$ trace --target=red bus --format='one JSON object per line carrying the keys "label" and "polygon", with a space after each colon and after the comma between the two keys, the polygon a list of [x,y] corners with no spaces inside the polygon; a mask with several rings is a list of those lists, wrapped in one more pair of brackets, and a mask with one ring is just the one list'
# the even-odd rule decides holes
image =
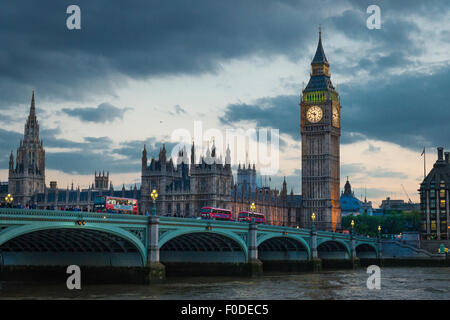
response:
{"label": "red bus", "polygon": [[239,222],[251,222],[252,218],[254,218],[254,222],[257,223],[264,223],[266,222],[265,217],[265,215],[261,213],[254,213],[246,211],[241,211],[243,212],[239,212],[238,219]]}
{"label": "red bus", "polygon": [[210,207],[202,207],[200,211],[200,216],[204,219],[225,220],[230,221],[232,220],[232,214],[231,210],[218,208]]}
{"label": "red bus", "polygon": [[108,196],[97,196],[94,200],[94,211],[97,212],[115,213],[132,214],[138,214],[138,208],[137,203],[138,203],[136,199],[125,198]]}

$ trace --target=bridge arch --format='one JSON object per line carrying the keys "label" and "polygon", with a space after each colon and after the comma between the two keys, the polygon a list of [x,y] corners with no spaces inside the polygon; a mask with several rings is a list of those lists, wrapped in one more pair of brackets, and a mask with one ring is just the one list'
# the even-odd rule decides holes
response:
{"label": "bridge arch", "polygon": [[163,264],[166,262],[197,262],[204,263],[217,262],[224,263],[222,262],[244,263],[248,261],[248,249],[246,244],[243,239],[233,232],[228,232],[219,230],[211,231],[207,231],[201,228],[193,230],[179,230],[171,231],[160,239],[159,245],[160,253],[160,259]]}
{"label": "bridge arch", "polygon": [[309,260],[311,256],[310,248],[306,240],[301,237],[294,235],[278,235],[270,234],[260,238],[257,242],[258,250],[258,257],[261,261],[268,260]]}
{"label": "bridge arch", "polygon": [[365,243],[360,243],[355,247],[356,255],[359,258],[377,258],[377,254],[378,252],[377,248],[373,244]]}
{"label": "bridge arch", "polygon": [[31,224],[8,228],[0,233],[0,247],[5,265],[10,264],[62,265],[69,264],[105,266],[145,266],[147,257],[147,249],[141,240],[130,232],[121,228],[103,224],[89,223],[83,226],[79,226],[72,222],[65,222],[60,224],[50,223]]}
{"label": "bridge arch", "polygon": [[319,239],[317,247],[318,254],[318,258],[323,259],[350,259],[351,253],[349,246],[343,241],[338,239]]}

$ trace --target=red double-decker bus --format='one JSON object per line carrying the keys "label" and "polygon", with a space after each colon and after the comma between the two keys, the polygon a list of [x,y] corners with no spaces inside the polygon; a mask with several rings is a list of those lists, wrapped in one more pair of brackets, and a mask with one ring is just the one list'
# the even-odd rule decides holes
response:
{"label": "red double-decker bus", "polygon": [[222,220],[231,221],[232,219],[232,214],[231,210],[218,208],[210,207],[202,207],[200,211],[200,214],[203,219],[207,219]]}
{"label": "red double-decker bus", "polygon": [[115,213],[132,214],[138,214],[138,201],[135,199],[117,197],[107,196],[97,196],[94,200],[94,211],[97,212]]}
{"label": "red double-decker bus", "polygon": [[241,211],[243,212],[239,212],[238,217],[238,221],[241,222],[251,222],[253,217],[255,223],[264,223],[266,222],[265,217],[265,215],[261,213],[257,213],[245,211]]}

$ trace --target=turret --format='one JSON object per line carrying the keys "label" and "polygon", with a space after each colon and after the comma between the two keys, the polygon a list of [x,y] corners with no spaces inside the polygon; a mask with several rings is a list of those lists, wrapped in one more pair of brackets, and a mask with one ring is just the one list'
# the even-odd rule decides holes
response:
{"label": "turret", "polygon": [[192,165],[195,164],[195,148],[194,141],[192,141],[191,152],[191,163]]}
{"label": "turret", "polygon": [[147,165],[147,155],[146,146],[144,143],[144,148],[142,154],[142,170],[146,169]]}
{"label": "turret", "polygon": [[160,164],[165,164],[166,162],[166,153],[165,144],[163,144],[163,147],[159,154],[159,161],[162,163]]}
{"label": "turret", "polygon": [[229,147],[229,143],[227,146],[226,153],[225,161],[225,165],[227,165],[231,166],[231,152]]}
{"label": "turret", "polygon": [[13,173],[14,169],[14,160],[13,151],[11,151],[9,163],[9,173]]}

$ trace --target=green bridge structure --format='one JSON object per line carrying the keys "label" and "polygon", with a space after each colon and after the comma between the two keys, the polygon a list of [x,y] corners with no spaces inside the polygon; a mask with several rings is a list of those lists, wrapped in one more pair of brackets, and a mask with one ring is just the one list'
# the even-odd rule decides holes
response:
{"label": "green bridge structure", "polygon": [[355,267],[360,259],[381,259],[382,243],[379,239],[353,235],[289,227],[250,223],[161,216],[149,216],[70,211],[35,210],[10,208],[0,208],[0,267],[15,266],[61,266],[76,265],[80,266],[141,268],[147,272],[147,280],[164,279],[166,266],[196,266],[197,270],[209,270],[214,266],[235,267],[251,275],[258,274],[270,267],[273,271],[286,264],[307,266],[317,271],[327,261],[341,261]]}

